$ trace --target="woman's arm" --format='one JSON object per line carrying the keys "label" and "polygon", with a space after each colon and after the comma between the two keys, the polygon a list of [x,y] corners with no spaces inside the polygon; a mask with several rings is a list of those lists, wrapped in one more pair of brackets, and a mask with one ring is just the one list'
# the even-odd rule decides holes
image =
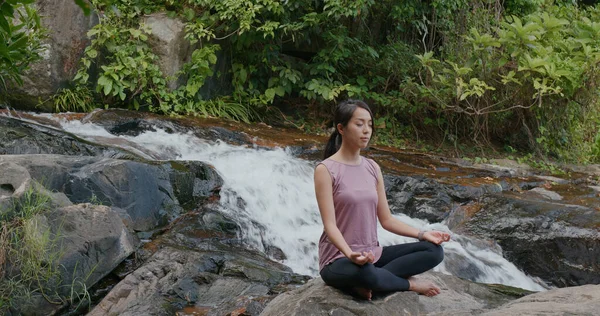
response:
{"label": "woman's arm", "polygon": [[316,167],[314,176],[315,190],[318,205],[324,227],[325,232],[330,241],[348,258],[352,261],[360,265],[361,265],[367,262],[373,261],[372,254],[361,254],[357,252],[353,252],[348,245],[336,224],[333,196],[332,180],[328,170],[325,166],[321,164]]}
{"label": "woman's arm", "polygon": [[388,203],[385,191],[385,187],[381,170],[379,166],[375,162],[375,166],[378,174],[377,190],[378,198],[377,216],[383,228],[398,235],[416,238],[422,240],[426,240],[436,244],[440,244],[451,239],[448,233],[436,231],[432,231],[424,232],[421,237],[419,234],[420,230],[404,223],[392,216]]}

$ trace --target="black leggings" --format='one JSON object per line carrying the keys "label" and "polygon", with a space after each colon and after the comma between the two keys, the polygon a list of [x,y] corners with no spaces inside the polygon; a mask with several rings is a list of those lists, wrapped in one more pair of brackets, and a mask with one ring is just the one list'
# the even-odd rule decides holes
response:
{"label": "black leggings", "polygon": [[338,288],[346,290],[356,287],[366,288],[378,292],[405,291],[409,289],[408,277],[419,274],[431,269],[439,264],[443,259],[443,248],[428,241],[422,241],[420,242],[410,243],[384,247],[380,259],[374,263],[368,263],[361,266],[354,263],[347,258],[340,258],[327,265],[321,270],[320,274],[324,282],[329,285]]}

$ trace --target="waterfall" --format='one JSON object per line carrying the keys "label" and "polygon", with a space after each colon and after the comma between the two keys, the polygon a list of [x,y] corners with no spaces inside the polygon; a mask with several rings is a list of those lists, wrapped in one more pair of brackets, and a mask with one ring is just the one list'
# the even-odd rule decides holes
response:
{"label": "waterfall", "polygon": [[[142,148],[147,156],[164,159],[204,161],[214,166],[225,181],[221,191],[220,210],[238,222],[242,228],[242,238],[249,247],[268,253],[268,247],[278,247],[286,257],[280,261],[298,273],[316,276],[318,271],[317,243],[323,228],[315,198],[312,175],[315,163],[294,157],[288,150],[279,148],[270,150],[245,146],[235,146],[219,141],[213,142],[197,138],[191,133],[168,133],[164,130],[148,131],[136,136],[114,136],[99,126],[89,123],[84,124],[78,121],[61,121],[61,126],[67,131],[99,143],[111,138],[119,140],[118,144],[131,143],[138,149]],[[484,283],[498,283],[537,291],[545,289],[542,282],[526,275],[503,257],[499,248],[490,246],[482,242],[452,233],[452,241],[443,244],[446,256],[444,262],[433,270]],[[403,215],[394,215],[409,225],[422,228],[450,231],[443,223],[432,224]],[[397,236],[378,227],[381,246],[414,241],[414,239]]]}

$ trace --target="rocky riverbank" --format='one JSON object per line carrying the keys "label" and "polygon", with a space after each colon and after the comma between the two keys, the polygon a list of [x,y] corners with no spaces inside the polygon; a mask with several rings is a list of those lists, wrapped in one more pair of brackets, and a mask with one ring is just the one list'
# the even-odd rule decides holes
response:
{"label": "rocky riverbank", "polygon": [[[65,132],[43,120],[36,122],[0,116],[1,213],[6,214],[32,188],[51,198],[51,208],[33,219],[38,234],[61,236],[61,258],[50,263],[64,269],[56,285],[58,295],[67,295],[74,283],[88,290],[108,275],[117,282],[91,311],[92,315],[116,314],[197,315],[268,315],[281,311],[302,315],[309,311],[315,314],[366,315],[388,311],[437,315],[513,313],[531,314],[555,311],[557,315],[572,310],[591,315],[597,307],[598,287],[599,280],[600,218],[597,184],[587,173],[561,179],[535,174],[532,170],[466,165],[433,156],[414,155],[376,147],[366,153],[385,167],[387,192],[393,211],[434,222],[445,222],[452,231],[477,238],[498,249],[526,273],[538,277],[547,284],[560,287],[571,286],[568,293],[559,289],[523,296],[531,292],[468,282],[481,273],[459,258],[447,267],[455,276],[432,273],[425,276],[443,285],[443,294],[435,298],[418,297],[413,293],[397,293],[368,302],[358,302],[322,284],[320,280],[296,274],[270,256],[247,247],[240,238],[242,227],[219,208],[220,191],[223,181],[217,171],[208,164],[195,161],[175,161],[161,160],[126,140],[87,139]],[[259,125],[220,126],[204,122],[169,120],[125,111],[100,111],[88,116],[71,118],[95,123],[114,135],[135,135],[158,127],[169,132],[190,133],[209,140],[266,149],[270,146],[290,146],[291,152],[306,159],[316,159],[319,141],[292,132]],[[73,311],[71,301],[49,302],[43,295],[35,293],[29,300],[15,300],[9,313],[39,315],[83,313],[86,303]],[[116,268],[127,258],[131,263],[128,269]],[[4,278],[17,276],[19,271],[11,270]]]}

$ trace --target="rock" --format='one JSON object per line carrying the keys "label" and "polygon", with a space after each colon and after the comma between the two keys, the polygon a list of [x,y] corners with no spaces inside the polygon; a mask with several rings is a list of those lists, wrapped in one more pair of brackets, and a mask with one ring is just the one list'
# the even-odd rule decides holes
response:
{"label": "rock", "polygon": [[357,300],[346,294],[330,286],[326,286],[320,278],[314,279],[298,289],[281,294],[271,301],[262,312],[260,316],[283,315],[412,315],[472,315],[493,308],[516,298],[512,295],[501,293],[485,285],[465,281],[452,276],[430,272],[418,277],[430,279],[440,286],[442,293],[432,298],[418,295],[414,292],[398,292],[387,295],[376,295],[372,301]]}
{"label": "rock", "polygon": [[586,285],[582,286],[559,289],[532,294],[506,304],[499,308],[482,314],[486,316],[525,315],[589,315],[597,315],[600,308],[600,285]]}
{"label": "rock", "polygon": [[496,240],[502,248],[504,257],[528,274],[542,279],[556,286],[563,287],[568,286],[600,283],[600,213],[595,209],[582,206],[569,205],[548,201],[544,202],[522,199],[522,196],[513,197],[505,196],[489,196],[484,198],[470,208],[456,208],[456,214],[451,215],[449,220],[453,230],[484,239]]}
{"label": "rock", "polygon": [[[139,242],[124,225],[117,214],[108,207],[88,204],[80,204],[57,209],[37,215],[31,219],[31,226],[35,229],[29,232],[28,239],[41,243],[45,240],[49,241],[38,255],[42,257],[43,262],[48,265],[52,265],[59,275],[54,278],[45,279],[41,276],[39,286],[45,289],[45,295],[55,301],[59,301],[57,296],[74,299],[76,295],[81,295],[114,269],[118,264],[134,252]],[[52,314],[62,308],[63,304],[50,303],[38,293],[33,292],[30,297],[23,301],[16,301],[14,308],[15,314],[34,315],[45,315]]]}
{"label": "rock", "polygon": [[[12,190],[22,176],[18,174],[26,170],[32,179],[43,184],[46,189],[59,197],[68,197],[68,203],[79,203],[92,202],[113,207],[120,213],[131,228],[137,231],[148,231],[164,225],[176,218],[184,210],[177,199],[181,199],[189,209],[193,209],[211,197],[216,196],[223,181],[213,168],[201,162],[185,162],[187,161],[146,163],[97,157],[84,157],[52,155],[0,155],[0,163],[10,167],[16,171],[3,174],[6,191]],[[13,177],[7,177],[11,174],[17,174]],[[65,199],[58,205],[64,205]]]}
{"label": "rock", "polygon": [[31,182],[31,178],[27,169],[11,162],[0,162],[0,170],[3,170],[0,174],[0,217],[4,217],[5,215],[13,206],[14,201],[24,194],[29,189]]}
{"label": "rock", "polygon": [[205,208],[199,212],[188,214],[177,220],[168,232],[157,240],[159,250],[141,267],[121,281],[88,315],[172,315],[181,310],[191,310],[200,312],[204,315],[227,315],[242,311],[248,312],[252,315],[258,315],[267,301],[273,298],[278,288],[285,284],[296,284],[306,278],[294,274],[286,267],[268,259],[263,255],[246,249],[236,238],[239,228],[233,221],[211,208]]}
{"label": "rock", "polygon": [[530,174],[532,170],[530,166],[524,163],[520,163],[514,160],[510,159],[490,159],[491,164],[483,164],[473,165],[476,167],[491,170],[496,170],[510,174],[512,176],[525,176]]}
{"label": "rock", "polygon": [[140,242],[129,231],[115,211],[106,206],[87,204],[79,204],[58,209],[37,218],[40,223],[45,222],[52,233],[60,237],[60,247],[63,253],[60,262],[66,273],[61,278],[65,284],[85,284],[87,289],[109,273],[122,261],[134,252]]}
{"label": "rock", "polygon": [[[159,58],[159,67],[165,77],[173,77],[180,71],[184,63],[189,61],[191,57],[192,48],[188,40],[184,38],[185,34],[185,24],[177,18],[170,18],[164,13],[153,13],[143,17],[142,22],[150,28],[151,32],[149,43],[152,50]],[[168,87],[173,90],[184,82],[176,79],[168,82]]]}
{"label": "rock", "polygon": [[171,119],[147,113],[115,109],[109,110],[98,110],[91,113],[82,120],[84,122],[90,122],[103,127],[109,132],[114,135],[118,135],[137,136],[146,131],[155,131],[160,128],[168,133],[192,133],[198,138],[209,141],[222,141],[236,145],[251,145],[252,141],[247,134],[212,125],[206,126],[200,126],[194,121]]}
{"label": "rock", "polygon": [[61,207],[73,205],[64,193],[50,191],[36,181],[32,179],[29,171],[25,168],[12,162],[0,162],[0,170],[3,170],[0,174],[0,218],[11,218],[14,214],[13,212],[18,210],[22,204],[28,204],[30,199],[39,198],[47,200],[47,207]]}
{"label": "rock", "polygon": [[168,171],[159,166],[124,160],[101,159],[70,172],[64,188],[65,192],[74,204],[94,200],[104,205],[115,206],[126,210],[131,218],[134,231],[147,231],[165,225],[180,214],[182,210],[173,192]]}
{"label": "rock", "polygon": [[549,182],[559,184],[568,184],[569,182],[569,180],[559,178],[552,176],[539,175],[535,175],[532,177],[536,178]]}
{"label": "rock", "polygon": [[216,170],[211,166],[205,163],[196,161],[172,161],[170,164],[172,168],[169,172],[170,181],[173,187],[173,191],[181,206],[187,209],[193,209],[203,203],[211,196],[217,194],[224,182]]}
{"label": "rock", "polygon": [[413,292],[398,292],[387,295],[375,295],[372,301],[357,300],[334,288],[325,285],[320,278],[316,278],[299,288],[279,295],[266,306],[260,316],[283,315],[429,315],[483,315],[487,316],[518,315],[596,315],[600,304],[600,285],[589,285],[559,289],[535,293],[499,285],[490,285],[474,283],[451,276],[433,272],[429,272],[417,277],[429,279],[439,285],[443,292],[434,297],[421,296]]}
{"label": "rock", "polygon": [[[35,5],[41,18],[41,25],[48,30],[49,35],[43,44],[46,49],[41,60],[32,64],[30,68],[23,76],[23,87],[11,87],[8,91],[9,104],[13,107],[20,109],[39,110],[36,106],[41,100],[48,100],[58,89],[66,86],[76,73],[78,64],[85,48],[89,43],[86,33],[99,22],[95,12],[86,17],[82,10],[74,1],[54,0],[38,0]],[[47,101],[41,109],[48,111],[53,110],[53,104]]]}
{"label": "rock", "polygon": [[563,197],[559,194],[555,192],[547,190],[547,189],[539,187],[529,190],[538,194],[547,199],[552,200],[558,201],[563,199]]}
{"label": "rock", "polygon": [[140,159],[137,155],[119,148],[95,144],[69,133],[33,123],[2,116],[0,116],[0,155],[44,154],[57,154],[79,156],[99,156],[124,159]]}
{"label": "rock", "polygon": [[435,180],[417,176],[415,177],[385,175],[384,178],[390,208],[393,213],[403,213],[409,216],[424,219],[430,222],[440,222],[447,218],[450,212],[455,206],[455,204],[478,199],[486,194],[501,192],[503,188],[496,184],[486,184],[478,186],[470,186],[443,184]]}

